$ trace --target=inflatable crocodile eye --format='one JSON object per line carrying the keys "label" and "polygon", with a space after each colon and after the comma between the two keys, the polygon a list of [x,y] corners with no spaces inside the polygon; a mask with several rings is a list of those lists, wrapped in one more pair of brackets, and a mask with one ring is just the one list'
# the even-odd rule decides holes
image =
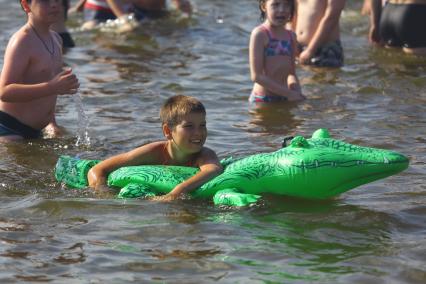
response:
{"label": "inflatable crocodile eye", "polygon": [[291,136],[287,136],[285,137],[284,138],[282,144],[282,148],[284,148],[288,146],[290,141],[295,137]]}
{"label": "inflatable crocodile eye", "polygon": [[327,129],[323,128],[317,130],[313,133],[312,138],[331,138],[331,137]]}
{"label": "inflatable crocodile eye", "polygon": [[293,138],[290,144],[292,147],[303,148],[307,148],[309,146],[308,142],[304,137],[300,136],[297,136]]}

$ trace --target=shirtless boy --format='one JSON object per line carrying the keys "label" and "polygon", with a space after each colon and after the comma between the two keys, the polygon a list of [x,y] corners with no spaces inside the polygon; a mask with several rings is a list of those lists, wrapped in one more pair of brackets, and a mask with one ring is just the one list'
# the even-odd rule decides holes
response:
{"label": "shirtless boy", "polygon": [[57,21],[60,15],[62,2],[56,0],[21,0],[21,5],[28,16],[27,23],[18,30],[10,39],[5,52],[3,68],[0,77],[0,142],[40,137],[43,128],[51,138],[59,134],[60,130],[55,121],[55,108],[57,95],[72,94],[76,93],[79,86],[78,80],[70,69],[62,71],[62,43],[58,34],[50,29],[51,24]]}
{"label": "shirtless boy", "polygon": [[296,0],[296,14],[293,20],[292,26],[296,34],[299,45],[299,62],[302,64],[308,64],[323,67],[338,67],[343,65],[343,49],[340,40],[340,33],[339,22],[340,16],[345,4],[345,0]]}

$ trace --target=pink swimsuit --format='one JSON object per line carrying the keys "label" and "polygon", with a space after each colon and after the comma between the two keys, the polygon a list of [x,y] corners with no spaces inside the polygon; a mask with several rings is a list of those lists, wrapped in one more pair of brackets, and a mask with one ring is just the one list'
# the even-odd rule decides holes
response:
{"label": "pink swimsuit", "polygon": [[[289,36],[289,40],[281,40],[274,37],[270,29],[266,25],[262,24],[259,28],[267,33],[269,39],[267,44],[264,49],[264,53],[265,57],[274,56],[288,56],[293,57],[292,42],[293,37],[290,31],[287,30]],[[281,96],[268,96],[262,92],[252,92],[249,98],[249,102],[273,102],[286,101],[287,99]]]}

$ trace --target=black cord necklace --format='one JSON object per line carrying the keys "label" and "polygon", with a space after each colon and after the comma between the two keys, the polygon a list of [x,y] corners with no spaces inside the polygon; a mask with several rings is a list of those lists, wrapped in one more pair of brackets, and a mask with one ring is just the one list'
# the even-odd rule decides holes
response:
{"label": "black cord necklace", "polygon": [[52,58],[53,58],[55,51],[53,39],[50,35],[51,43],[52,47],[51,50],[49,49],[47,45],[41,37],[33,26],[34,25],[29,24],[32,29],[36,35],[43,44],[48,53],[50,54]]}

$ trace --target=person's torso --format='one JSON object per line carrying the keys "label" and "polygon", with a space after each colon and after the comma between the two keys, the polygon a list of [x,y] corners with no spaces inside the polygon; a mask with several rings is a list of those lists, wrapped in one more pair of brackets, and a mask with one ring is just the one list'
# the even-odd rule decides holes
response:
{"label": "person's torso", "polygon": [[[293,43],[294,39],[291,31],[284,29],[279,32],[274,32],[267,26],[264,24],[258,27],[265,33],[267,39],[264,46],[264,72],[266,76],[278,83],[287,85],[287,78],[292,68],[294,57]],[[254,91],[260,91],[269,95],[274,95],[269,93],[259,84],[255,84]]]}
{"label": "person's torso", "polygon": [[[50,81],[53,77],[61,71],[62,67],[62,59],[61,46],[57,35],[51,32],[51,40],[43,41],[31,30],[27,30],[27,36],[30,37],[30,43],[27,49],[28,54],[30,54],[30,58],[28,66],[23,75],[21,84],[36,84]],[[0,109],[8,113],[16,118],[23,123],[36,129],[42,129],[49,123],[54,111],[56,102],[56,95],[54,95],[26,102],[14,103],[0,102]]]}
{"label": "person's torso", "polygon": [[[325,0],[297,0],[297,20],[295,30],[297,37],[298,42],[304,45],[308,45],[315,33],[320,24],[321,21],[325,14],[327,6],[329,1]],[[338,40],[340,36],[339,30],[339,26],[338,24],[331,29],[327,31],[327,37],[325,41],[326,43],[331,42]]]}

